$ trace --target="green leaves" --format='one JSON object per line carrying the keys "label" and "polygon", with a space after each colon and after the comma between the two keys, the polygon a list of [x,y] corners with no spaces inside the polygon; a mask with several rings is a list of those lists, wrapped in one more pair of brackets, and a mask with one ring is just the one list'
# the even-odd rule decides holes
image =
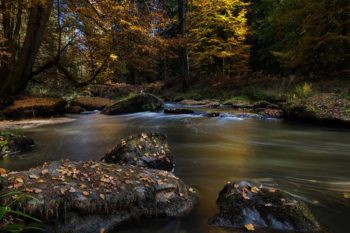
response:
{"label": "green leaves", "polygon": [[7,212],[8,213],[16,215],[20,217],[21,217],[37,222],[42,223],[42,221],[38,219],[24,213],[20,211],[11,210],[10,207]]}
{"label": "green leaves", "polygon": [[7,198],[11,198],[12,201],[6,206],[0,206],[0,221],[4,221],[5,222],[4,227],[5,232],[9,232],[14,233],[21,232],[25,230],[27,230],[44,231],[40,227],[23,224],[13,223],[12,222],[6,223],[6,216],[16,216],[17,219],[20,219],[27,223],[29,222],[33,222],[38,224],[42,224],[41,220],[31,216],[21,211],[15,210],[13,210],[10,206],[17,202],[21,202],[22,200],[29,199],[36,201],[40,201],[39,200],[27,194],[23,193],[19,191],[16,191],[12,192],[6,193],[0,196],[0,198],[4,199]]}
{"label": "green leaves", "polygon": [[342,31],[346,24],[344,11],[341,9],[349,9],[349,6],[343,1],[337,0],[333,1],[321,0],[290,0],[280,1],[266,0],[254,4],[251,14],[252,30],[256,43],[253,49],[252,57],[254,66],[276,72],[295,72],[307,74],[312,73],[319,74],[339,71],[345,64],[345,56],[344,39],[350,37]]}
{"label": "green leaves", "polygon": [[189,47],[189,53],[192,67],[199,72],[211,73],[214,72],[219,75],[225,75],[236,74],[240,72],[244,72],[248,67],[249,51],[249,46],[245,43],[248,35],[247,12],[248,4],[241,0],[227,1],[229,0],[194,0],[189,17],[189,36],[190,40]]}
{"label": "green leaves", "polygon": [[9,212],[10,208],[8,207],[6,207],[0,206],[0,219],[1,221],[8,212]]}

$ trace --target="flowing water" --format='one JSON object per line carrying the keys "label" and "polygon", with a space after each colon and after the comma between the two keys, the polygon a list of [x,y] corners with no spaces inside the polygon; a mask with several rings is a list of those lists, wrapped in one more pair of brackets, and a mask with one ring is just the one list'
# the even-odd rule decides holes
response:
{"label": "flowing water", "polygon": [[101,158],[105,152],[126,136],[143,131],[158,131],[167,135],[171,150],[176,160],[175,174],[181,178],[188,184],[197,188],[200,193],[200,203],[190,216],[180,219],[143,219],[138,223],[128,224],[116,229],[114,233],[207,233],[238,232],[209,227],[207,221],[216,211],[215,203],[218,193],[228,180],[250,180],[257,181],[265,185],[279,188],[307,202],[319,221],[333,233],[350,233],[350,200],[345,198],[344,193],[350,193],[350,130],[339,129],[285,122],[281,120],[244,118],[228,115],[218,118],[207,118],[200,115],[165,115],[161,113],[138,113],[120,116],[107,116],[99,114],[69,116],[75,121],[32,128],[23,129],[24,133],[35,140],[37,145],[30,153],[0,160],[0,166],[13,170],[27,169],[47,161],[68,158],[72,160],[88,160]]}

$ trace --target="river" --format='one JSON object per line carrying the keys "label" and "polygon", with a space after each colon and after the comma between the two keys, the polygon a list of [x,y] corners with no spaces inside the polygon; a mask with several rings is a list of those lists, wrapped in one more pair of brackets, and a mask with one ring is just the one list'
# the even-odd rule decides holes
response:
{"label": "river", "polygon": [[229,115],[225,117],[209,118],[197,114],[189,115],[166,115],[162,113],[139,113],[119,116],[106,116],[101,114],[69,115],[74,121],[31,128],[22,129],[24,134],[35,140],[37,146],[30,153],[0,159],[0,166],[13,170],[27,169],[47,161],[68,158],[72,160],[90,160],[99,159],[123,137],[143,131],[158,131],[167,135],[170,147],[176,163],[175,174],[200,191],[200,203],[191,215],[182,219],[174,219],[140,220],[139,223],[127,224],[116,229],[114,233],[206,233],[239,232],[209,227],[207,221],[217,212],[215,203],[218,193],[228,180],[248,180],[257,181],[265,185],[281,189],[306,202],[322,225],[334,233],[350,233],[350,200],[344,197],[344,193],[350,193],[350,130],[287,122],[282,120],[246,118]]}

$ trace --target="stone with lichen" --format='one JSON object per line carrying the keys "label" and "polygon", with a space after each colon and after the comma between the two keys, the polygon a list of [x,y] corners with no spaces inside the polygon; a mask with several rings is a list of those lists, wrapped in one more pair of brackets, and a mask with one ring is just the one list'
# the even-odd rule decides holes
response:
{"label": "stone with lichen", "polygon": [[164,107],[164,103],[162,100],[155,96],[151,94],[146,93],[143,93],[136,95],[120,101],[114,104],[108,106],[103,109],[102,113],[108,115],[117,115],[122,114],[133,113],[149,111],[156,111],[161,109]]}

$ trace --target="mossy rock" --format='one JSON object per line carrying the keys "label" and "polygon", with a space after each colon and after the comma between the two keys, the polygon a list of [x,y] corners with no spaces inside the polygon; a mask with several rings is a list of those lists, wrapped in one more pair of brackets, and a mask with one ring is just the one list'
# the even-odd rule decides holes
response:
{"label": "mossy rock", "polygon": [[257,101],[259,102],[255,102],[252,106],[253,109],[261,109],[265,108],[276,109],[278,108],[278,105],[272,104],[270,102],[266,101]]}
{"label": "mossy rock", "polygon": [[142,133],[140,134],[132,135],[126,139],[122,139],[121,143],[107,153],[102,160],[103,161],[108,163],[121,164],[131,165],[141,167],[145,167],[153,169],[157,169],[170,171],[174,169],[174,164],[173,157],[171,156],[167,141],[165,135],[158,133]]}
{"label": "mossy rock", "polygon": [[[46,232],[83,232],[87,233],[98,232],[102,229],[108,232],[124,222],[128,222],[142,218],[146,218],[162,216],[167,217],[181,217],[189,214],[197,202],[197,194],[195,190],[185,184],[171,173],[164,171],[117,165],[91,161],[87,162],[74,162],[66,160],[50,162],[26,171],[8,173],[4,176],[8,184],[0,193],[0,195],[16,192],[28,194],[33,198],[24,198],[12,205],[13,209],[21,211],[44,221],[46,225]],[[9,195],[0,200],[0,205],[4,206],[13,201],[13,197]]]}
{"label": "mossy rock", "polygon": [[244,229],[252,225],[256,229],[269,229],[285,231],[304,232],[321,232],[321,227],[305,203],[296,199],[284,192],[274,189],[264,188],[260,185],[243,181],[241,182],[229,182],[220,193],[217,202],[219,209],[219,213],[213,217],[210,221],[212,225],[223,227],[227,227],[239,229]]}
{"label": "mossy rock", "polygon": [[2,157],[5,155],[9,155],[17,153],[19,153],[27,151],[33,147],[35,145],[33,140],[25,136],[21,135],[15,133],[2,131],[1,133],[0,131],[0,157]]}
{"label": "mossy rock", "polygon": [[152,94],[142,93],[118,102],[107,107],[103,109],[102,113],[105,114],[110,115],[114,115],[132,113],[142,112],[149,111],[156,111],[162,109],[164,106],[164,102],[160,99]]}

